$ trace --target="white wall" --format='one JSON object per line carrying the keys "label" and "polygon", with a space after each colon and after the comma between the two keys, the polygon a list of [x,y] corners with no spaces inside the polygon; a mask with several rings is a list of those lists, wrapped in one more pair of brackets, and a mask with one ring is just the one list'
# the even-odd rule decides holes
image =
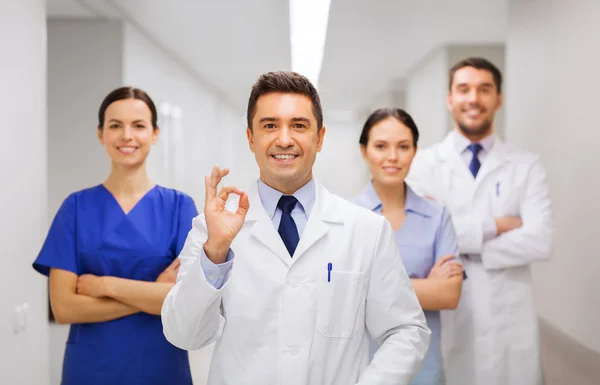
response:
{"label": "white wall", "polygon": [[331,192],[347,199],[361,193],[369,179],[369,173],[368,168],[362,158],[359,145],[359,139],[363,122],[338,120],[325,119],[326,131],[322,151],[318,154],[314,168],[314,177]]}
{"label": "white wall", "polygon": [[434,51],[429,55],[412,70],[406,80],[406,110],[412,117],[419,129],[420,137],[418,145],[422,148],[426,148],[444,138],[447,131],[448,121],[446,104],[448,71],[448,58],[446,49],[441,48]]}
{"label": "white wall", "polygon": [[[133,27],[126,25],[124,39],[124,83],[141,88],[148,92],[158,106],[164,103],[178,106],[182,112],[181,123],[181,145],[177,145],[177,152],[184,152],[180,164],[185,168],[181,178],[175,181],[172,169],[166,169],[163,156],[165,147],[176,128],[163,127],[162,138],[149,158],[149,171],[155,182],[183,190],[192,196],[200,210],[204,204],[204,175],[210,173],[213,164],[231,168],[232,174],[227,183],[245,184],[249,182],[245,177],[248,170],[246,165],[252,158],[246,144],[245,128],[243,111],[234,110],[205,87],[200,80],[187,72],[155,44]],[[231,151],[238,148],[242,151]],[[258,174],[254,171],[253,178]]]}
{"label": "white wall", "polygon": [[590,349],[600,352],[600,311],[598,307],[598,272],[600,268],[597,241],[600,230],[600,205],[598,201],[600,178],[597,153],[600,134],[598,127],[598,91],[600,87],[600,51],[598,47],[600,2],[584,0],[560,1],[556,0],[543,2],[514,2],[509,7],[509,35],[507,45],[507,104],[506,137],[508,142],[540,153],[547,169],[556,220],[554,256],[550,263],[537,265],[533,271],[539,314]]}
{"label": "white wall", "polygon": [[[0,192],[0,269],[3,273],[0,283],[0,370],[2,383],[18,385],[47,384],[49,373],[46,280],[32,269],[31,265],[41,247],[47,227],[46,165],[46,43],[45,2],[41,0],[14,0],[3,2],[0,8],[0,47],[3,59],[0,63],[0,82],[2,89],[0,96],[0,110],[2,139],[0,143],[0,178],[2,185]],[[29,308],[25,311],[26,327],[15,334],[13,327],[16,306],[27,304]]]}
{"label": "white wall", "polygon": [[[63,201],[71,192],[102,183],[107,176],[110,168],[110,162],[97,138],[98,110],[101,101],[111,90],[120,86],[122,82],[122,43],[123,28],[120,22],[99,21],[55,20],[48,20],[48,202],[48,226]],[[51,324],[50,329],[50,344],[51,384],[58,385],[60,381],[64,351],[69,328],[67,325]]]}

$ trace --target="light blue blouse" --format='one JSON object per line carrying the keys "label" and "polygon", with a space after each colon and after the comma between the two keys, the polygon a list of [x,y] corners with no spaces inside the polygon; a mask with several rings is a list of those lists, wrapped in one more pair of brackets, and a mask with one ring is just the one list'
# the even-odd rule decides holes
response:
{"label": "light blue blouse", "polygon": [[[396,241],[407,272],[410,278],[426,278],[433,266],[440,257],[450,254],[458,255],[458,249],[455,231],[448,210],[439,204],[419,196],[406,184],[405,219],[401,227],[396,233]],[[444,378],[440,342],[440,311],[425,311],[426,320],[432,334],[429,349],[420,369],[410,385],[444,385]],[[382,204],[371,181],[365,188],[362,194],[353,199],[354,203],[380,214],[382,213]],[[378,347],[375,341],[371,344],[372,356]]]}

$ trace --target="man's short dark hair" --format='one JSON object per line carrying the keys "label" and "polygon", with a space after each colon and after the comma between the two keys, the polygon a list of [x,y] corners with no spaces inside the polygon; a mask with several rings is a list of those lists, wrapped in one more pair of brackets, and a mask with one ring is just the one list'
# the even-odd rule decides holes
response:
{"label": "man's short dark hair", "polygon": [[269,72],[260,76],[252,88],[248,103],[247,114],[247,120],[248,128],[252,131],[252,120],[256,112],[256,106],[258,99],[262,96],[272,93],[289,93],[303,95],[307,97],[311,100],[313,108],[313,113],[317,121],[317,129],[320,131],[323,125],[323,114],[320,99],[315,87],[306,77],[294,72],[280,71],[276,72]]}
{"label": "man's short dark hair", "polygon": [[477,57],[471,57],[463,60],[457,63],[450,69],[449,74],[449,90],[453,89],[452,88],[455,73],[459,70],[466,67],[472,67],[479,70],[485,70],[491,73],[493,77],[498,93],[501,93],[502,85],[502,75],[499,69],[492,63],[485,58]]}

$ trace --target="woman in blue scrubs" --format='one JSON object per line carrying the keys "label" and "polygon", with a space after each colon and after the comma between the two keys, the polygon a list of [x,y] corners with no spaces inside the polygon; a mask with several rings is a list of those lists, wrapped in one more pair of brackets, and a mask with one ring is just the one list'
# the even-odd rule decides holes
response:
{"label": "woman in blue scrubs", "polygon": [[111,92],[101,104],[99,111],[98,139],[108,154],[112,166],[108,178],[101,184],[71,194],[63,202],[54,219],[44,244],[33,266],[35,270],[49,277],[51,306],[57,323],[71,324],[63,362],[62,385],[112,385],[159,384],[188,385],[192,383],[187,352],[172,346],[163,335],[160,314],[163,301],[175,281],[179,265],[178,257],[197,211],[193,200],[185,193],[153,184],[146,173],[146,159],[153,144],[157,141],[159,132],[155,105],[146,93],[138,89],[123,87]]}
{"label": "woman in blue scrubs", "polygon": [[[405,111],[398,109],[379,109],[371,114],[364,125],[359,141],[362,154],[370,168],[372,178],[361,195],[355,198],[354,202],[387,218],[395,231],[397,244],[406,269],[425,314],[428,325],[432,332],[430,346],[420,370],[412,381],[411,385],[444,385],[444,379],[440,343],[440,310],[457,308],[462,287],[463,273],[462,265],[457,261],[458,250],[456,237],[449,213],[444,207],[432,201],[416,195],[405,180],[416,152],[419,133],[414,121]],[[371,344],[371,354],[376,354],[378,344],[374,339]]]}

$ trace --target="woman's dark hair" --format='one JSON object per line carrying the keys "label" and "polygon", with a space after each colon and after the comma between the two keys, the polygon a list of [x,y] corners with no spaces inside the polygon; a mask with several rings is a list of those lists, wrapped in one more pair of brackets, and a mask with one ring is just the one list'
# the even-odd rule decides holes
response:
{"label": "woman's dark hair", "polygon": [[145,91],[137,88],[129,87],[121,87],[114,90],[106,96],[100,106],[98,116],[98,129],[102,129],[105,122],[105,113],[108,107],[113,103],[120,100],[133,99],[141,100],[147,105],[151,112],[152,125],[155,130],[158,128],[157,119],[157,111],[154,103]]}
{"label": "woman's dark hair", "polygon": [[416,148],[419,137],[419,131],[411,116],[404,110],[396,108],[380,108],[375,111],[369,116],[364,125],[359,140],[360,145],[367,146],[370,131],[375,125],[388,118],[394,118],[410,129],[413,137],[413,144]]}

